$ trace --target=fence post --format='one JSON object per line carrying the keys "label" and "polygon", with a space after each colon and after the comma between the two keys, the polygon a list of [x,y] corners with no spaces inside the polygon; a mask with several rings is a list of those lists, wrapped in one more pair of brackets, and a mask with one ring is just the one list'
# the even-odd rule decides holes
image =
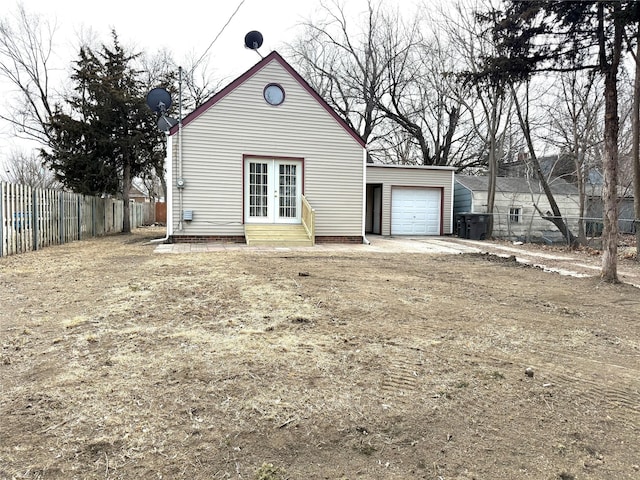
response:
{"label": "fence post", "polygon": [[3,251],[4,245],[4,228],[5,220],[3,204],[4,196],[4,183],[0,181],[0,259],[4,253]]}
{"label": "fence post", "polygon": [[77,223],[78,233],[77,240],[82,240],[82,213],[83,215],[82,206],[82,201],[83,195],[77,195],[76,200],[76,206],[78,214],[77,215]]}
{"label": "fence post", "polygon": [[65,239],[64,235],[65,233],[65,221],[64,210],[65,212],[64,203],[64,192],[59,192],[58,194],[59,212],[59,216],[60,220],[59,225],[59,244],[65,244]]}
{"label": "fence post", "polygon": [[97,227],[96,223],[97,221],[96,215],[97,217],[96,206],[97,202],[97,198],[95,196],[91,198],[91,214],[92,236],[95,237],[97,236]]}
{"label": "fence post", "polygon": [[37,188],[32,189],[32,210],[31,214],[32,220],[33,244],[33,250],[36,251],[39,249],[38,238],[39,240],[39,226],[38,205],[37,198],[38,200]]}

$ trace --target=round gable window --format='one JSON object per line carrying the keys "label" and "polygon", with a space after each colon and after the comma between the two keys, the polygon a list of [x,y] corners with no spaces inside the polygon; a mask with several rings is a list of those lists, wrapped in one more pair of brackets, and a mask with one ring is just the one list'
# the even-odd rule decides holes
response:
{"label": "round gable window", "polygon": [[271,105],[277,106],[283,103],[285,97],[285,93],[283,89],[280,85],[276,84],[270,84],[265,87],[263,95],[266,101]]}

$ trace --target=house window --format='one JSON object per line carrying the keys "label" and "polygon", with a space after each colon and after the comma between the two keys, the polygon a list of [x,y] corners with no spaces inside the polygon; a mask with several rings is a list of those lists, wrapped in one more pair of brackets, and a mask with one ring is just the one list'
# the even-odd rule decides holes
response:
{"label": "house window", "polygon": [[522,208],[517,207],[519,208],[510,208],[509,215],[509,222],[512,223],[521,223],[522,219]]}

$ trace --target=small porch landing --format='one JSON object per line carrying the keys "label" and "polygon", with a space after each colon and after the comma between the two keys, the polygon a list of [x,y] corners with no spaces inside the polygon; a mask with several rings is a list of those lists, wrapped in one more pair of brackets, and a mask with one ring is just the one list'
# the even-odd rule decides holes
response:
{"label": "small porch landing", "polygon": [[300,224],[290,225],[258,224],[245,225],[245,236],[247,245],[252,246],[267,246],[288,247],[313,246],[313,243],[308,234],[304,226]]}

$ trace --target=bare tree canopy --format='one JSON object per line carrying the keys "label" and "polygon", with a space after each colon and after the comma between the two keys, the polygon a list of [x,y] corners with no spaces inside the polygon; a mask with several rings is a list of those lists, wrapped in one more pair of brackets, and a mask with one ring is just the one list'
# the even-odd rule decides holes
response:
{"label": "bare tree canopy", "polygon": [[3,178],[10,183],[27,185],[33,188],[50,189],[58,188],[61,186],[55,177],[55,173],[45,167],[35,153],[28,154],[23,151],[13,151],[5,165],[5,171],[0,173],[0,178]]}
{"label": "bare tree canopy", "polygon": [[564,173],[568,180],[576,184],[579,192],[579,207],[580,217],[578,221],[578,237],[581,243],[586,243],[585,223],[583,218],[586,214],[586,201],[591,174],[601,165],[599,152],[602,141],[601,126],[599,120],[602,116],[603,102],[596,89],[601,89],[597,78],[590,74],[579,71],[561,73],[555,86],[554,102],[548,107],[551,134],[550,143],[558,148],[560,153],[558,157],[570,160],[573,168]]}
{"label": "bare tree canopy", "polygon": [[369,153],[377,162],[445,166],[455,166],[459,171],[482,163],[481,145],[474,134],[471,113],[474,104],[464,86],[455,76],[461,66],[453,50],[452,38],[442,26],[443,13],[429,15],[421,8],[410,12],[371,0],[365,2],[366,8],[357,16],[351,11],[352,5],[336,0],[321,1],[319,18],[304,22],[304,32],[289,48],[302,74],[318,92],[367,142]]}
{"label": "bare tree canopy", "polygon": [[372,141],[383,116],[376,108],[376,101],[381,94],[382,83],[387,64],[380,54],[380,44],[384,41],[386,21],[385,14],[369,0],[368,9],[363,15],[362,24],[347,19],[344,5],[337,0],[320,1],[321,11],[325,17],[320,20],[310,20],[304,23],[304,34],[290,45],[291,53],[303,75],[318,92],[367,143]]}
{"label": "bare tree canopy", "polygon": [[0,19],[0,73],[14,88],[17,94],[14,100],[9,102],[6,112],[0,112],[0,119],[11,124],[17,136],[30,140],[34,140],[43,145],[48,145],[49,137],[46,126],[53,111],[52,105],[55,100],[51,85],[51,61],[53,53],[53,39],[56,27],[40,16],[28,13],[20,3],[14,15]]}

